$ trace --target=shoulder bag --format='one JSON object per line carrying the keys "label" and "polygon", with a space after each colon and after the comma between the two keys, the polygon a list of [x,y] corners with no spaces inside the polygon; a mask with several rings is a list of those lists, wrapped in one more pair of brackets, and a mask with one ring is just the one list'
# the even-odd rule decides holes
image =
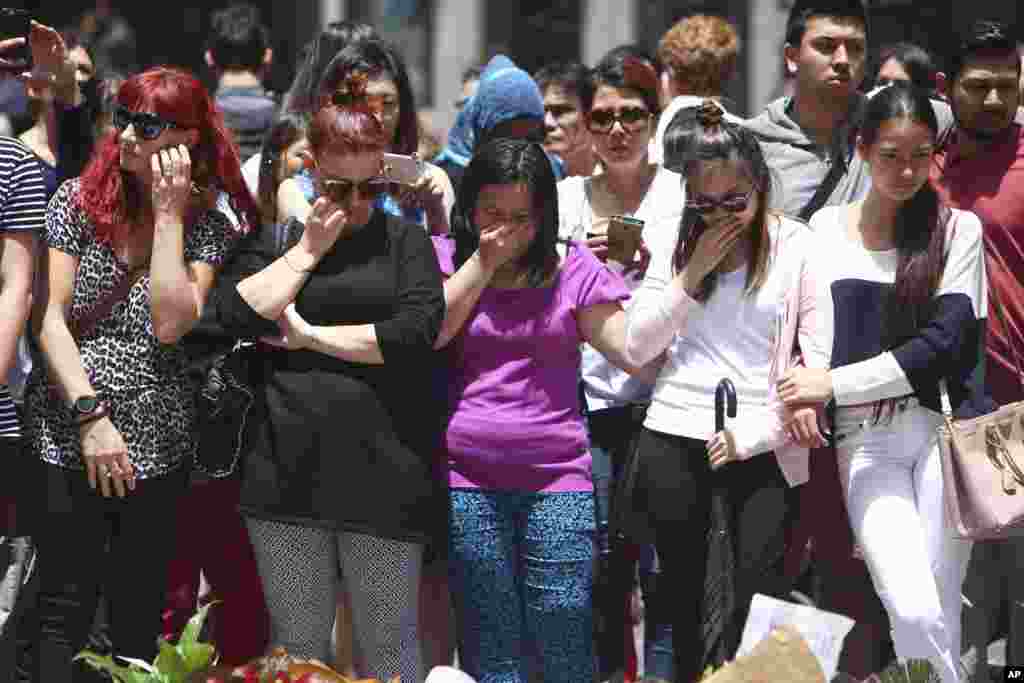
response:
{"label": "shoulder bag", "polygon": [[[227,478],[237,470],[243,449],[248,419],[255,403],[257,383],[261,381],[259,374],[262,368],[255,343],[249,340],[235,340],[233,344],[201,357],[191,365],[189,371],[197,379],[198,387],[196,396],[198,445],[194,461],[194,469],[211,478]],[[299,234],[295,221],[274,226],[274,252],[281,255],[298,240]]]}
{"label": "shoulder bag", "polygon": [[[968,419],[953,419],[946,379],[939,383],[944,422],[938,429],[944,487],[943,493],[947,519],[954,537],[975,540],[992,540],[1024,535],[1024,400],[1007,404],[988,414]],[[1024,382],[1018,350],[1011,344],[1018,381],[1024,394]],[[992,308],[1003,327],[1007,326],[1001,303],[994,297]]]}

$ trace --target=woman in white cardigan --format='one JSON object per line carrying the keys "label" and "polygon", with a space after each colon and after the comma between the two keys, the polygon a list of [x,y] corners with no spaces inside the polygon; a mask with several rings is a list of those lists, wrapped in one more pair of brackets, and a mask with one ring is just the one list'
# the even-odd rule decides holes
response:
{"label": "woman in white cardigan", "polygon": [[[746,130],[724,120],[721,108],[709,101],[676,114],[666,136],[666,164],[682,173],[687,181],[687,203],[676,248],[667,255],[655,256],[628,315],[627,352],[631,362],[645,362],[666,353],[636,452],[632,511],[645,517],[654,533],[665,585],[669,585],[675,614],[673,632],[677,680],[696,680],[703,669],[704,647],[701,626],[713,487],[722,488],[733,533],[736,560],[733,587],[737,609],[731,623],[741,625],[752,593],[782,590],[777,568],[784,548],[790,488],[807,481],[807,447],[824,445],[814,409],[786,410],[774,395],[774,380],[790,366],[796,341],[813,331],[814,291],[804,267],[808,229],[801,223],[769,213],[770,173],[756,140]],[[715,433],[713,408],[716,385],[727,376],[737,388],[739,414],[724,431]],[[725,628],[726,647],[738,645],[739,630],[732,624]]]}

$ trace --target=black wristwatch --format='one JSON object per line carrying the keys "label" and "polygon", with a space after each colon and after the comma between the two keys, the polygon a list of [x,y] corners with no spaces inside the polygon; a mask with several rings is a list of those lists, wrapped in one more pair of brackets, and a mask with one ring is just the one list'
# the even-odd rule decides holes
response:
{"label": "black wristwatch", "polygon": [[77,422],[93,414],[102,409],[102,403],[98,397],[94,395],[86,395],[78,398],[71,404],[70,411],[73,421]]}

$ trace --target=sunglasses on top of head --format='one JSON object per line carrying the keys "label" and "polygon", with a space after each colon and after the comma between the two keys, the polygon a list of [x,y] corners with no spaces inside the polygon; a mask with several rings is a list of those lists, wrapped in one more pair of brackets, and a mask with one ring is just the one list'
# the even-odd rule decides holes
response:
{"label": "sunglasses on top of head", "polygon": [[123,105],[118,105],[113,111],[113,124],[120,131],[125,130],[129,125],[133,126],[135,131],[141,139],[148,141],[156,139],[168,128],[182,128],[177,124],[167,120],[154,113],[142,112],[133,112]]}
{"label": "sunglasses on top of head", "polygon": [[588,119],[588,128],[591,132],[601,134],[610,132],[614,126],[615,122],[619,122],[624,130],[631,132],[638,132],[646,126],[652,114],[644,107],[626,107],[617,111],[601,109],[595,109],[590,112]]}
{"label": "sunglasses on top of head", "polygon": [[687,210],[692,210],[703,215],[709,214],[720,208],[727,212],[739,214],[746,210],[757,187],[751,187],[750,191],[745,195],[737,193],[727,195],[719,200],[701,195],[697,195],[692,199],[688,198],[685,205]]}

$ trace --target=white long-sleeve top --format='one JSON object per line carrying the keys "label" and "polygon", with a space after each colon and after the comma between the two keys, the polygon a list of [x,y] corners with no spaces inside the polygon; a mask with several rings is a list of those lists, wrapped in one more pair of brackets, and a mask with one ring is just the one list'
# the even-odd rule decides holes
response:
{"label": "white long-sleeve top", "polygon": [[807,450],[795,447],[789,440],[784,427],[790,415],[778,399],[774,387],[775,379],[789,366],[796,340],[803,345],[815,331],[816,290],[806,267],[810,234],[805,224],[785,217],[769,217],[769,232],[772,243],[768,277],[758,292],[745,294],[747,267],[719,276],[716,287],[706,302],[700,304],[685,293],[680,278],[673,276],[670,253],[655,257],[628,313],[626,354],[632,363],[645,364],[667,348],[667,358],[656,383],[645,426],[659,432],[705,440],[714,435],[714,391],[722,378],[729,377],[737,388],[738,416],[728,424],[741,459],[774,450],[790,486],[807,480]]}
{"label": "white long-sleeve top", "polygon": [[981,220],[971,212],[951,209],[946,227],[946,263],[934,296],[931,320],[923,321],[917,333],[890,349],[885,348],[882,312],[892,291],[899,259],[898,250],[870,251],[849,236],[847,222],[848,204],[820,209],[812,218],[813,240],[819,251],[828,250],[829,257],[813,262],[814,278],[819,288],[820,332],[814,337],[816,349],[829,354],[836,409],[915,393],[925,406],[939,411],[939,379],[948,379],[954,402],[970,415],[985,413],[987,405],[979,375],[972,376],[980,357],[978,350],[979,331],[984,328],[988,304]]}
{"label": "white long-sleeve top", "polygon": [[[644,221],[642,237],[652,255],[666,253],[674,249],[685,199],[682,176],[662,167],[657,171],[645,196],[632,217]],[[652,387],[640,379],[632,376],[613,365],[599,352],[588,344],[582,348],[581,374],[588,411],[594,411],[648,400]],[[592,178],[577,176],[564,179],[557,184],[558,194],[560,237],[565,240],[584,241],[588,232],[606,232],[606,226],[596,225],[591,198]],[[631,293],[640,286],[640,277],[632,272],[623,277]],[[619,269],[618,263],[608,261],[608,267]],[[632,302],[626,302],[627,310]]]}

